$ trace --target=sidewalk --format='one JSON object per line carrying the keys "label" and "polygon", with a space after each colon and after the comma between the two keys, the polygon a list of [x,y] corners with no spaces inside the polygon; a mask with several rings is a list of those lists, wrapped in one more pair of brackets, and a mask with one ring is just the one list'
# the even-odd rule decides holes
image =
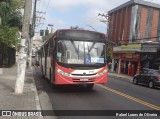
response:
{"label": "sidewalk", "polygon": [[[33,77],[32,73],[32,69],[26,69],[26,74],[25,78],[24,89],[23,94],[19,94],[19,95],[14,94],[15,83],[16,79],[16,74],[17,68],[18,67],[14,66],[10,68],[5,68],[1,69],[0,78],[0,109],[1,111],[5,110],[40,110],[39,106],[37,102],[37,92]],[[14,118],[15,119],[23,118],[24,119],[39,119],[43,117],[30,116],[32,117],[12,117],[12,119]],[[0,117],[2,119],[6,119],[10,117],[8,117]]]}
{"label": "sidewalk", "polygon": [[120,78],[124,78],[132,81],[133,77],[132,76],[124,75],[126,74],[121,74],[110,72],[107,73],[109,74],[107,75],[116,77]]}

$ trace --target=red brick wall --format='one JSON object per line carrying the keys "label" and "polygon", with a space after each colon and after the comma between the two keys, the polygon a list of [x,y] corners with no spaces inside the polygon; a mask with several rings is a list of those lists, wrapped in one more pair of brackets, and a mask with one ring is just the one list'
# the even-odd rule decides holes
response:
{"label": "red brick wall", "polygon": [[[157,37],[158,23],[159,14],[159,10],[155,9],[154,8],[153,13],[152,26],[151,37]],[[157,38],[153,38],[150,40],[155,41],[157,40]]]}
{"label": "red brick wall", "polygon": [[120,12],[119,23],[120,21],[119,28],[119,35],[118,33],[119,40],[122,40],[123,28],[124,22],[123,21],[123,17],[122,12],[123,14],[123,9],[121,9]]}
{"label": "red brick wall", "polygon": [[[129,42],[130,28],[131,17],[132,11],[132,6],[128,6],[112,13],[110,18],[112,22],[111,23],[112,30],[111,28],[110,31],[109,37],[111,41],[118,43],[119,41],[117,40],[119,40],[123,43],[125,44]],[[142,39],[146,37],[146,31],[147,31],[146,27],[148,11],[148,7],[144,6],[142,6],[141,10],[140,19],[139,34],[142,38]],[[151,33],[151,37],[157,37],[158,22],[159,16],[160,13],[158,9],[153,8],[153,14],[152,27],[150,31]],[[153,38],[150,40],[155,41],[156,41],[157,38]],[[124,33],[123,35],[123,31],[124,29]],[[122,41],[123,38],[123,42]]]}
{"label": "red brick wall", "polygon": [[126,14],[126,8],[123,8],[122,11],[122,19],[120,24],[122,24],[121,29],[122,34],[121,43],[123,39],[124,41],[125,39],[123,33],[125,25],[125,20],[126,16],[125,12]]}
{"label": "red brick wall", "polygon": [[125,26],[124,29],[124,43],[128,43],[129,41],[130,27],[131,17],[132,7],[130,6],[129,5],[126,9],[126,14],[124,26]]}
{"label": "red brick wall", "polygon": [[118,28],[118,18],[119,20],[118,15],[118,11],[116,12],[115,13],[116,18],[115,16],[115,22],[114,35],[114,42],[117,42],[118,38],[117,40]]}
{"label": "red brick wall", "polygon": [[117,11],[117,21],[116,34],[116,41],[120,40],[119,39],[120,27],[120,11],[121,10]]}
{"label": "red brick wall", "polygon": [[114,12],[111,16],[111,30],[110,28],[111,32],[111,37],[110,37],[113,42],[114,42],[115,37],[114,39],[115,30],[116,22],[116,17]]}
{"label": "red brick wall", "polygon": [[[124,8],[113,13],[112,14],[110,17],[111,17],[112,25],[112,29],[110,29],[110,33],[112,30],[112,34],[108,34],[110,35],[110,38],[112,41],[117,43],[123,39],[125,39],[123,40],[127,43],[129,39],[128,40],[129,36],[130,22],[131,13],[131,9],[133,8],[129,7],[125,7],[127,8]],[[123,29],[124,31],[124,36],[122,36],[123,34]]]}
{"label": "red brick wall", "polygon": [[141,13],[140,27],[140,29],[139,34],[144,37],[145,37],[146,29],[147,15],[148,11],[147,13],[147,7],[142,6]]}

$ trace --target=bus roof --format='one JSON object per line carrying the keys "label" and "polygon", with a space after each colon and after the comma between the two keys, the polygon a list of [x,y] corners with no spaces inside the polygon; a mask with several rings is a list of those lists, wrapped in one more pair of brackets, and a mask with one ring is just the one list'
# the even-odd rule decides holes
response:
{"label": "bus roof", "polygon": [[85,31],[97,33],[105,35],[104,33],[96,31],[83,29],[58,29],[54,32],[65,31]]}
{"label": "bus roof", "polygon": [[46,39],[42,46],[45,44],[47,44],[45,43],[49,41],[48,40],[54,36],[54,34],[56,34],[62,31],[83,31],[81,32],[86,31],[87,32],[100,34],[106,36],[105,34],[97,31],[88,30],[82,29],[58,29],[53,33],[49,35],[51,36],[48,36],[47,40]]}

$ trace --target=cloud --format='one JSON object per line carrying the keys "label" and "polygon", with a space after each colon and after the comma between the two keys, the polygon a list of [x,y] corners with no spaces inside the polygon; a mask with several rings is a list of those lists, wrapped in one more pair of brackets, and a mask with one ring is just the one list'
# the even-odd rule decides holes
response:
{"label": "cloud", "polygon": [[[107,12],[120,5],[125,4],[123,3],[130,1],[128,0],[43,0],[42,2],[38,2],[42,4],[41,5],[38,9],[44,9],[42,10],[43,12],[45,8],[46,10],[47,3],[50,1],[47,12],[46,20],[45,21],[46,25],[48,24],[52,24],[57,27],[60,28],[64,28],[64,27],[68,28],[68,27],[73,25],[74,26],[76,25],[80,27],[90,28],[85,25],[89,25],[95,28],[96,29],[104,29],[102,30],[106,32],[106,24],[100,22],[100,18],[101,19],[105,20],[105,18],[98,16],[98,13],[102,13],[107,14]],[[160,0],[145,0],[148,1],[158,3],[160,3]]]}
{"label": "cloud", "polygon": [[110,4],[108,0],[51,0],[51,4],[49,5],[51,5],[53,9],[60,10],[58,11],[73,9],[71,8],[80,6],[84,7],[88,7],[88,9],[91,8],[96,8],[94,7],[104,9],[109,8],[107,7],[111,5]]}
{"label": "cloud", "polygon": [[46,17],[45,23],[46,25],[51,24],[55,26],[64,27],[68,27],[68,26],[62,19],[54,18],[53,19],[52,15],[48,14]]}
{"label": "cloud", "polygon": [[47,29],[45,28],[49,25],[47,24],[52,24],[54,29],[57,28],[55,29],[64,28],[70,27],[62,20],[64,19],[61,19],[53,18],[51,14],[47,14],[45,17],[45,20],[41,20],[41,22],[38,22],[38,26],[36,27],[36,31],[39,31],[41,29]]}
{"label": "cloud", "polygon": [[101,19],[103,18],[97,15],[100,13],[103,13],[103,11],[99,9],[90,9],[90,10],[86,12],[87,13],[83,15],[84,19],[84,23],[83,21],[84,24],[92,25],[96,24],[100,22],[100,18]]}
{"label": "cloud", "polygon": [[[77,24],[79,27],[83,27],[87,28],[86,24],[87,25],[89,25],[97,29],[101,28],[106,29],[106,25],[104,23],[100,22],[100,19],[105,19],[101,17],[98,17],[98,13],[107,13],[108,10],[112,9],[115,4],[118,3],[117,0],[112,0],[112,2],[108,0],[50,0],[49,11],[53,11],[52,12],[52,13],[50,12],[50,18],[54,19],[53,18],[53,15],[57,13],[62,14],[64,14],[63,23],[64,24],[69,24],[74,26],[75,23],[70,23],[66,20],[65,15],[68,14],[68,16],[73,17],[73,18],[70,19],[75,19],[77,22]],[[75,18],[72,16],[77,16],[76,13],[76,12],[82,17],[80,18]],[[86,9],[82,12],[84,13],[78,13],[80,8]],[[61,23],[59,22],[58,22],[59,24]],[[74,11],[75,13],[72,12]],[[121,0],[123,1],[125,0]]]}

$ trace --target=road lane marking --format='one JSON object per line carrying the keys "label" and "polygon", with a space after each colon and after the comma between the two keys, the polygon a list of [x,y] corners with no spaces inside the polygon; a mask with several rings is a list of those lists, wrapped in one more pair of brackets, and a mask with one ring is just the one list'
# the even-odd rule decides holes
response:
{"label": "road lane marking", "polygon": [[100,84],[98,84],[96,85],[102,88],[117,94],[127,98],[134,101],[149,107],[156,110],[160,110],[160,107],[153,104],[147,102],[139,99],[126,94],[119,91],[113,89]]}

